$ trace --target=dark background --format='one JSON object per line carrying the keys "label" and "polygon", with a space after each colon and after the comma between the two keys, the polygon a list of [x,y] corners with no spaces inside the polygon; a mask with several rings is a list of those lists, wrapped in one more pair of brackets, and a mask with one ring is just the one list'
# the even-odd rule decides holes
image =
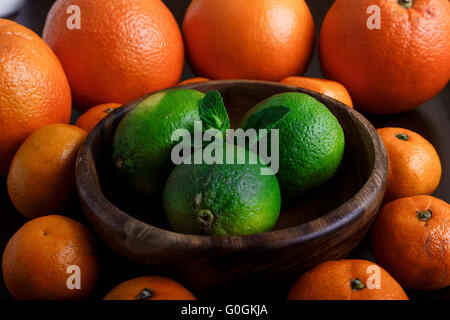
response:
{"label": "dark background", "polygon": [[[421,134],[435,146],[442,162],[443,175],[439,188],[433,195],[450,203],[450,86],[448,86],[437,96],[414,111],[396,115],[386,115],[380,116],[366,115],[375,127],[397,126],[410,129]],[[133,264],[116,255],[99,240],[101,269],[97,287],[91,298],[100,299],[117,284],[133,277],[152,274],[152,270],[147,267]],[[2,252],[8,240],[27,220],[13,208],[7,196],[5,179],[0,177],[0,212],[2,219],[0,226],[0,252]],[[40,34],[42,33],[47,13],[54,0],[29,0],[19,13],[7,18],[13,19]],[[333,0],[307,0],[315,20],[317,38],[324,17]],[[450,287],[439,291],[431,292],[419,292],[407,291],[411,299],[450,299]],[[180,24],[190,0],[164,0]],[[373,259],[366,239],[359,246],[351,256],[353,258]],[[312,77],[322,77],[316,51],[313,61],[305,75]],[[88,223],[82,212],[81,208],[76,207],[71,210],[70,216],[87,225]],[[0,300],[11,299],[1,277],[0,282]],[[288,292],[269,293],[265,292],[263,298],[284,298]],[[183,73],[183,80],[194,76],[187,63]],[[239,288],[236,286],[236,292],[228,292],[222,297],[239,297]],[[74,112],[72,121],[79,116]],[[260,291],[259,287],[255,292],[256,297]],[[176,275],[169,276],[176,279]]]}

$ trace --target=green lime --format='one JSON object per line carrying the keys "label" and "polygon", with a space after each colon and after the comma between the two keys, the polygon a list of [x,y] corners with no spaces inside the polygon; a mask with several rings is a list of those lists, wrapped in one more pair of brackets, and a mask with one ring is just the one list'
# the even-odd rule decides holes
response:
{"label": "green lime", "polygon": [[250,151],[237,146],[225,145],[223,156],[225,160],[227,152],[234,152],[235,162],[219,164],[180,164],[172,172],[165,187],[163,197],[164,206],[168,220],[173,229],[178,232],[192,234],[204,234],[216,236],[243,235],[254,234],[270,231],[277,221],[280,211],[281,198],[278,182],[274,175],[261,175],[261,168],[268,168],[259,159],[255,165],[248,162]]}
{"label": "green lime", "polygon": [[173,142],[171,138],[175,129],[186,129],[193,132],[194,121],[200,121],[198,102],[205,96],[196,90],[182,89],[171,89],[151,95],[132,110],[122,119],[115,133],[113,141],[113,164],[121,176],[139,191],[144,194],[149,195],[161,193],[167,178],[174,166],[171,160],[171,150],[177,141]]}
{"label": "green lime", "polygon": [[345,142],[343,130],[335,116],[321,103],[309,95],[291,92],[275,95],[261,102],[251,109],[243,118],[240,127],[245,127],[248,117],[266,108],[277,106],[289,107],[290,111],[280,122],[277,126],[279,130],[279,169],[277,176],[283,196],[290,198],[308,191],[323,184],[333,176],[340,165],[344,152]]}

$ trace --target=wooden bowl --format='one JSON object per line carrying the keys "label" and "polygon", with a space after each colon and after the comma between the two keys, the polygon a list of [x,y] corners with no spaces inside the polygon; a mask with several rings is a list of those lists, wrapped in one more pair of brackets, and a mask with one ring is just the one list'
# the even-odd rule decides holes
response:
{"label": "wooden bowl", "polygon": [[99,235],[118,253],[137,263],[152,266],[152,272],[159,270],[172,276],[196,292],[208,292],[232,287],[244,290],[262,282],[266,289],[282,285],[290,286],[303,271],[326,260],[344,258],[353,250],[367,232],[379,209],[384,194],[387,175],[387,157],[382,141],[374,128],[362,115],[334,99],[308,90],[270,82],[234,80],[195,83],[181,86],[205,92],[212,89],[221,91],[230,115],[231,123],[235,126],[246,112],[257,103],[275,94],[286,92],[300,92],[307,93],[326,105],[340,121],[345,133],[346,147],[343,161],[337,173],[327,184],[288,206],[284,205],[278,223],[272,232],[248,236],[216,237],[183,234],[172,232],[167,225],[160,199],[142,198],[114,178],[111,156],[112,140],[116,127],[125,114],[145,97],[124,106],[105,118],[89,135],[79,153],[76,170],[77,188],[84,211]]}

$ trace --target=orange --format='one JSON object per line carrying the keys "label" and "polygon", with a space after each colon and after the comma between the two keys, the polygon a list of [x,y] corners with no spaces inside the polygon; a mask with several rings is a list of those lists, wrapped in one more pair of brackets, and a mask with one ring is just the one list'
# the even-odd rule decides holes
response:
{"label": "orange", "polygon": [[374,263],[366,260],[338,260],[336,261],[328,261],[317,266],[300,277],[291,290],[288,296],[288,300],[408,300],[407,296],[399,284],[383,269]]}
{"label": "orange", "polygon": [[52,124],[38,130],[28,137],[20,147],[13,159],[7,179],[7,189],[11,200],[16,209],[28,218],[33,218],[61,211],[74,199],[75,191],[75,164],[77,153],[87,134],[85,131],[75,126],[63,124]]}
{"label": "orange", "polygon": [[190,84],[191,83],[201,82],[210,81],[210,79],[202,77],[195,77],[193,78],[187,79],[183,81],[181,81],[178,85]]}
{"label": "orange", "polygon": [[385,198],[385,201],[389,201],[404,197],[424,194],[429,195],[433,193],[437,188],[440,182],[442,171],[440,159],[434,147],[428,141],[418,134],[410,130],[399,128],[382,128],[377,130],[381,137],[385,145],[388,157],[388,175]]}
{"label": "orange", "polygon": [[425,290],[435,290],[450,286],[450,228],[450,205],[442,200],[426,195],[398,199],[385,205],[380,212],[375,222],[372,232],[372,247],[377,262],[391,273],[401,284],[410,289]]}
{"label": "orange", "polygon": [[353,104],[350,95],[345,87],[339,83],[334,81],[323,79],[316,78],[298,77],[288,77],[280,81],[283,84],[295,86],[307,89],[323,94],[341,102],[352,108],[353,108]]}
{"label": "orange", "polygon": [[[59,58],[67,74],[79,111],[84,112],[87,107],[113,101],[123,104],[151,92],[177,85],[181,75],[184,61],[184,48],[180,30],[174,17],[161,0],[57,0],[49,12],[44,29],[44,38]],[[81,14],[81,29],[68,29],[67,22],[71,16],[67,12],[68,7],[74,5],[79,6]]]}
{"label": "orange", "polygon": [[63,69],[56,56],[43,40],[30,30],[12,21],[0,19],[0,155],[0,176],[6,176],[11,161],[17,149],[26,137],[34,131],[50,123],[68,123],[71,115],[71,94],[69,84]]}
{"label": "orange", "polygon": [[103,104],[95,106],[91,108],[79,117],[75,125],[88,132],[89,132],[104,118],[113,111],[118,108],[122,106],[122,104],[114,103],[106,103],[108,104]]}
{"label": "orange", "polygon": [[[321,29],[319,50],[322,69],[325,77],[339,82],[349,90],[355,106],[363,111],[373,113],[398,113],[413,109],[427,101],[445,87],[450,77],[450,4],[449,0],[336,0],[327,14]],[[368,9],[379,8],[380,29],[376,29],[376,10],[368,14]]]}
{"label": "orange", "polygon": [[315,39],[314,23],[309,9],[304,0],[226,0],[193,0],[187,10],[183,24],[183,32],[190,63],[196,74],[212,79],[254,79],[278,81],[288,76],[302,74],[308,67],[313,51]]}
{"label": "orange", "polygon": [[95,252],[94,238],[88,229],[80,223],[66,217],[55,215],[51,215],[32,220],[23,225],[13,236],[9,241],[3,254],[2,267],[4,281],[10,293],[15,299],[36,300],[79,299],[87,297],[92,291],[95,285],[98,273],[98,263]]}
{"label": "orange", "polygon": [[148,276],[146,277],[140,277],[123,282],[110,291],[104,298],[104,300],[196,300],[192,293],[177,282],[167,278],[154,276]]}

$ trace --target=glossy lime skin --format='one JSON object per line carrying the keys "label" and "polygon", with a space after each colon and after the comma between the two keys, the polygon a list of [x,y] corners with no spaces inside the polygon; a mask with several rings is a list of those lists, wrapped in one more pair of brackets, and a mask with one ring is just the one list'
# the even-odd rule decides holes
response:
{"label": "glossy lime skin", "polygon": [[334,115],[329,111],[327,107],[309,95],[301,93],[290,92],[272,96],[253,107],[243,118],[240,127],[244,127],[248,118],[253,114],[271,106],[284,106],[291,110],[278,126],[279,132],[279,169],[277,176],[283,196],[287,199],[291,199],[322,185],[334,175],[342,160],[345,147],[345,141],[343,129]]}
{"label": "glossy lime skin", "polygon": [[128,113],[121,121],[116,130],[113,141],[113,165],[121,177],[142,194],[149,195],[161,194],[166,180],[174,166],[171,160],[171,150],[177,141],[173,142],[171,138],[173,132],[177,129],[186,129],[193,132],[194,121],[200,121],[198,105],[204,94],[195,90],[185,89],[170,89],[151,95]]}
{"label": "glossy lime skin", "polygon": [[[203,234],[215,236],[248,235],[270,231],[276,223],[280,213],[281,197],[278,182],[274,175],[261,175],[260,168],[268,168],[260,160],[258,164],[250,164],[248,162],[244,164],[181,164],[174,169],[166,184],[163,196],[164,207],[170,224],[174,230],[181,233],[196,234]],[[206,211],[213,215],[213,222],[206,227],[199,218],[199,214]],[[240,150],[246,157],[250,151],[243,148],[228,145],[226,149],[235,148],[235,156]]]}

